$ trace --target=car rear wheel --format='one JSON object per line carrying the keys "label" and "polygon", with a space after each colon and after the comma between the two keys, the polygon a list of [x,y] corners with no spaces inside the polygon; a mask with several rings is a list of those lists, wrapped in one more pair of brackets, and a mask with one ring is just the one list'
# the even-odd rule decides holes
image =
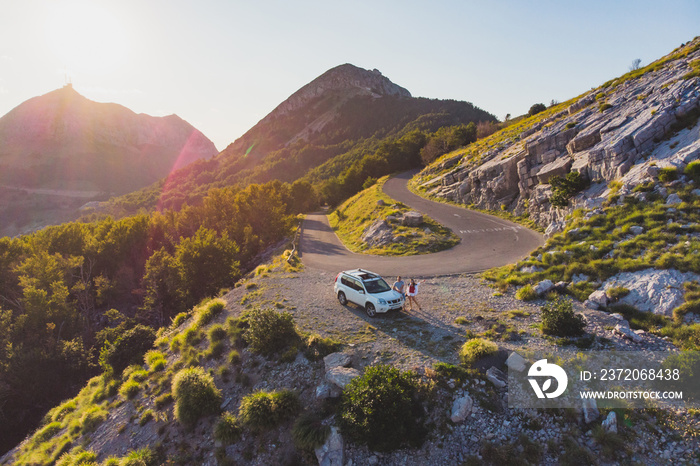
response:
{"label": "car rear wheel", "polygon": [[366,313],[369,317],[375,317],[376,315],[376,310],[373,304],[371,303],[367,303],[365,307]]}
{"label": "car rear wheel", "polygon": [[347,299],[345,294],[341,291],[339,292],[338,293],[338,300],[342,306],[347,304]]}

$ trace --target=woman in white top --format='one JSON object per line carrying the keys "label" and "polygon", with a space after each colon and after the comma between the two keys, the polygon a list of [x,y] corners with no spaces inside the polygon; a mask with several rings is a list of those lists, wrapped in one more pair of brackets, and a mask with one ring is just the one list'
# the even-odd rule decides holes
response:
{"label": "woman in white top", "polygon": [[408,287],[407,294],[408,299],[410,308],[409,310],[413,311],[413,303],[415,303],[419,311],[422,310],[416,298],[418,291],[418,285],[422,282],[417,282],[413,279],[411,279]]}

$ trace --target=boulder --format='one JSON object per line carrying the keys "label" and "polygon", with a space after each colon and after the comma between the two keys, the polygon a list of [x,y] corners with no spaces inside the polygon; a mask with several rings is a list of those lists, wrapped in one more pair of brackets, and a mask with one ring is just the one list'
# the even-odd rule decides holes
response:
{"label": "boulder", "polygon": [[544,165],[537,171],[537,178],[540,183],[548,183],[553,176],[565,176],[570,170],[573,163],[573,158],[566,156],[560,157],[551,162]]}
{"label": "boulder", "polygon": [[635,342],[640,342],[642,339],[640,335],[630,329],[629,324],[626,320],[623,320],[614,327],[613,332]]}
{"label": "boulder", "polygon": [[551,280],[548,279],[540,281],[534,288],[535,293],[539,296],[543,295],[553,289],[555,285],[554,284]]}
{"label": "boulder", "polygon": [[533,266],[535,265],[531,266],[526,266],[521,268],[520,271],[520,272],[525,273],[532,273],[541,272],[543,269],[537,266]]}
{"label": "boulder", "polygon": [[315,449],[315,453],[320,466],[344,466],[344,440],[337,427],[333,426],[332,425],[330,434],[323,445]]}
{"label": "boulder", "polygon": [[394,241],[393,230],[389,224],[383,219],[378,219],[369,226],[362,235],[361,240],[371,247],[383,246]]}
{"label": "boulder", "polygon": [[423,216],[421,213],[414,211],[411,211],[404,213],[402,223],[404,226],[415,227],[420,225],[423,221]]}
{"label": "boulder", "polygon": [[320,399],[335,398],[339,397],[341,393],[337,386],[324,382],[316,388],[316,392],[315,394],[316,398]]}
{"label": "boulder", "polygon": [[349,367],[351,364],[351,356],[346,353],[336,352],[328,355],[323,358],[324,363],[326,372],[335,367]]}
{"label": "boulder", "polygon": [[674,193],[669,195],[666,199],[665,204],[670,205],[675,205],[683,203],[682,199],[676,194]]}
{"label": "boulder", "polygon": [[469,395],[465,395],[456,399],[453,403],[450,418],[452,422],[457,423],[463,422],[471,413],[473,406],[473,400]]}
{"label": "boulder", "polygon": [[575,284],[582,282],[586,282],[590,280],[590,276],[583,274],[574,274],[572,277],[572,283]]}
{"label": "boulder", "polygon": [[496,368],[497,367],[491,366],[486,372],[486,378],[497,388],[504,388],[507,384],[507,376],[503,372]]}
{"label": "boulder", "polygon": [[377,206],[385,206],[386,204],[384,200],[380,199],[376,201]]}
{"label": "boulder", "polygon": [[674,309],[683,303],[685,291],[682,284],[700,280],[700,275],[690,272],[683,273],[673,269],[660,270],[656,269],[646,269],[635,272],[625,272],[615,275],[604,282],[602,289],[607,290],[614,287],[623,287],[629,290],[628,294],[619,300],[619,303],[630,305],[641,311],[650,312],[671,317]]}
{"label": "boulder", "polygon": [[360,376],[360,372],[356,369],[352,368],[340,367],[335,367],[326,372],[326,380],[331,383],[342,389],[356,377]]}
{"label": "boulder", "polygon": [[528,361],[516,352],[512,352],[507,359],[505,363],[509,370],[513,370],[517,372],[521,372],[525,370],[527,362]]}
{"label": "boulder", "polygon": [[598,419],[600,415],[597,405],[596,400],[592,398],[582,400],[582,410],[585,423],[588,424]]}
{"label": "boulder", "polygon": [[644,232],[644,228],[642,226],[634,225],[629,228],[629,232],[634,235],[636,236],[641,234]]}
{"label": "boulder", "polygon": [[604,290],[597,290],[590,294],[588,298],[584,303],[586,307],[591,309],[598,310],[607,307],[609,303],[609,298]]}
{"label": "boulder", "polygon": [[608,415],[605,420],[603,420],[601,425],[606,432],[617,433],[617,420],[615,411],[610,411]]}

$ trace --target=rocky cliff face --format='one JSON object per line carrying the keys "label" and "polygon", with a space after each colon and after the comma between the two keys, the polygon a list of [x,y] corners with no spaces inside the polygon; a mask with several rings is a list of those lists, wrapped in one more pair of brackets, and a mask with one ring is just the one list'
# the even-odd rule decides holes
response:
{"label": "rocky cliff face", "polygon": [[200,132],[178,116],[154,117],[144,114],[137,114],[118,104],[94,102],[77,93],[70,85],[42,96],[28,100],[0,119],[0,162],[3,183],[22,187],[64,189],[85,189],[123,193],[145,186],[161,178],[171,171],[199,159],[212,157],[218,152],[213,143]]}
{"label": "rocky cliff face", "polygon": [[[518,215],[526,213],[551,234],[562,229],[564,218],[576,207],[592,207],[602,202],[609,193],[607,183],[618,179],[621,183],[620,194],[629,194],[639,184],[656,180],[660,169],[664,167],[684,168],[686,164],[700,157],[700,126],[696,123],[700,106],[700,38],[695,40],[644,69],[628,74],[551,111],[546,118],[532,117],[529,126],[520,133],[497,138],[475,157],[466,157],[459,154],[425,170],[421,186],[433,195],[491,210],[507,209]],[[548,181],[553,176],[562,176],[572,171],[577,172],[592,183],[589,188],[572,199],[568,208],[553,207],[549,201],[552,191]]]}

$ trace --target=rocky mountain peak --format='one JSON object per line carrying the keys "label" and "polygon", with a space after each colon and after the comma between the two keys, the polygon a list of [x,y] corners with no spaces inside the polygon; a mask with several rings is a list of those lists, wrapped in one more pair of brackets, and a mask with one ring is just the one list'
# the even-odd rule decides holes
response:
{"label": "rocky mountain peak", "polygon": [[277,118],[304,106],[314,99],[329,93],[341,94],[348,98],[358,95],[367,95],[375,97],[390,96],[411,97],[410,91],[395,84],[376,69],[368,70],[349,64],[344,64],[330,69],[297,91],[281,104],[263,120]]}

